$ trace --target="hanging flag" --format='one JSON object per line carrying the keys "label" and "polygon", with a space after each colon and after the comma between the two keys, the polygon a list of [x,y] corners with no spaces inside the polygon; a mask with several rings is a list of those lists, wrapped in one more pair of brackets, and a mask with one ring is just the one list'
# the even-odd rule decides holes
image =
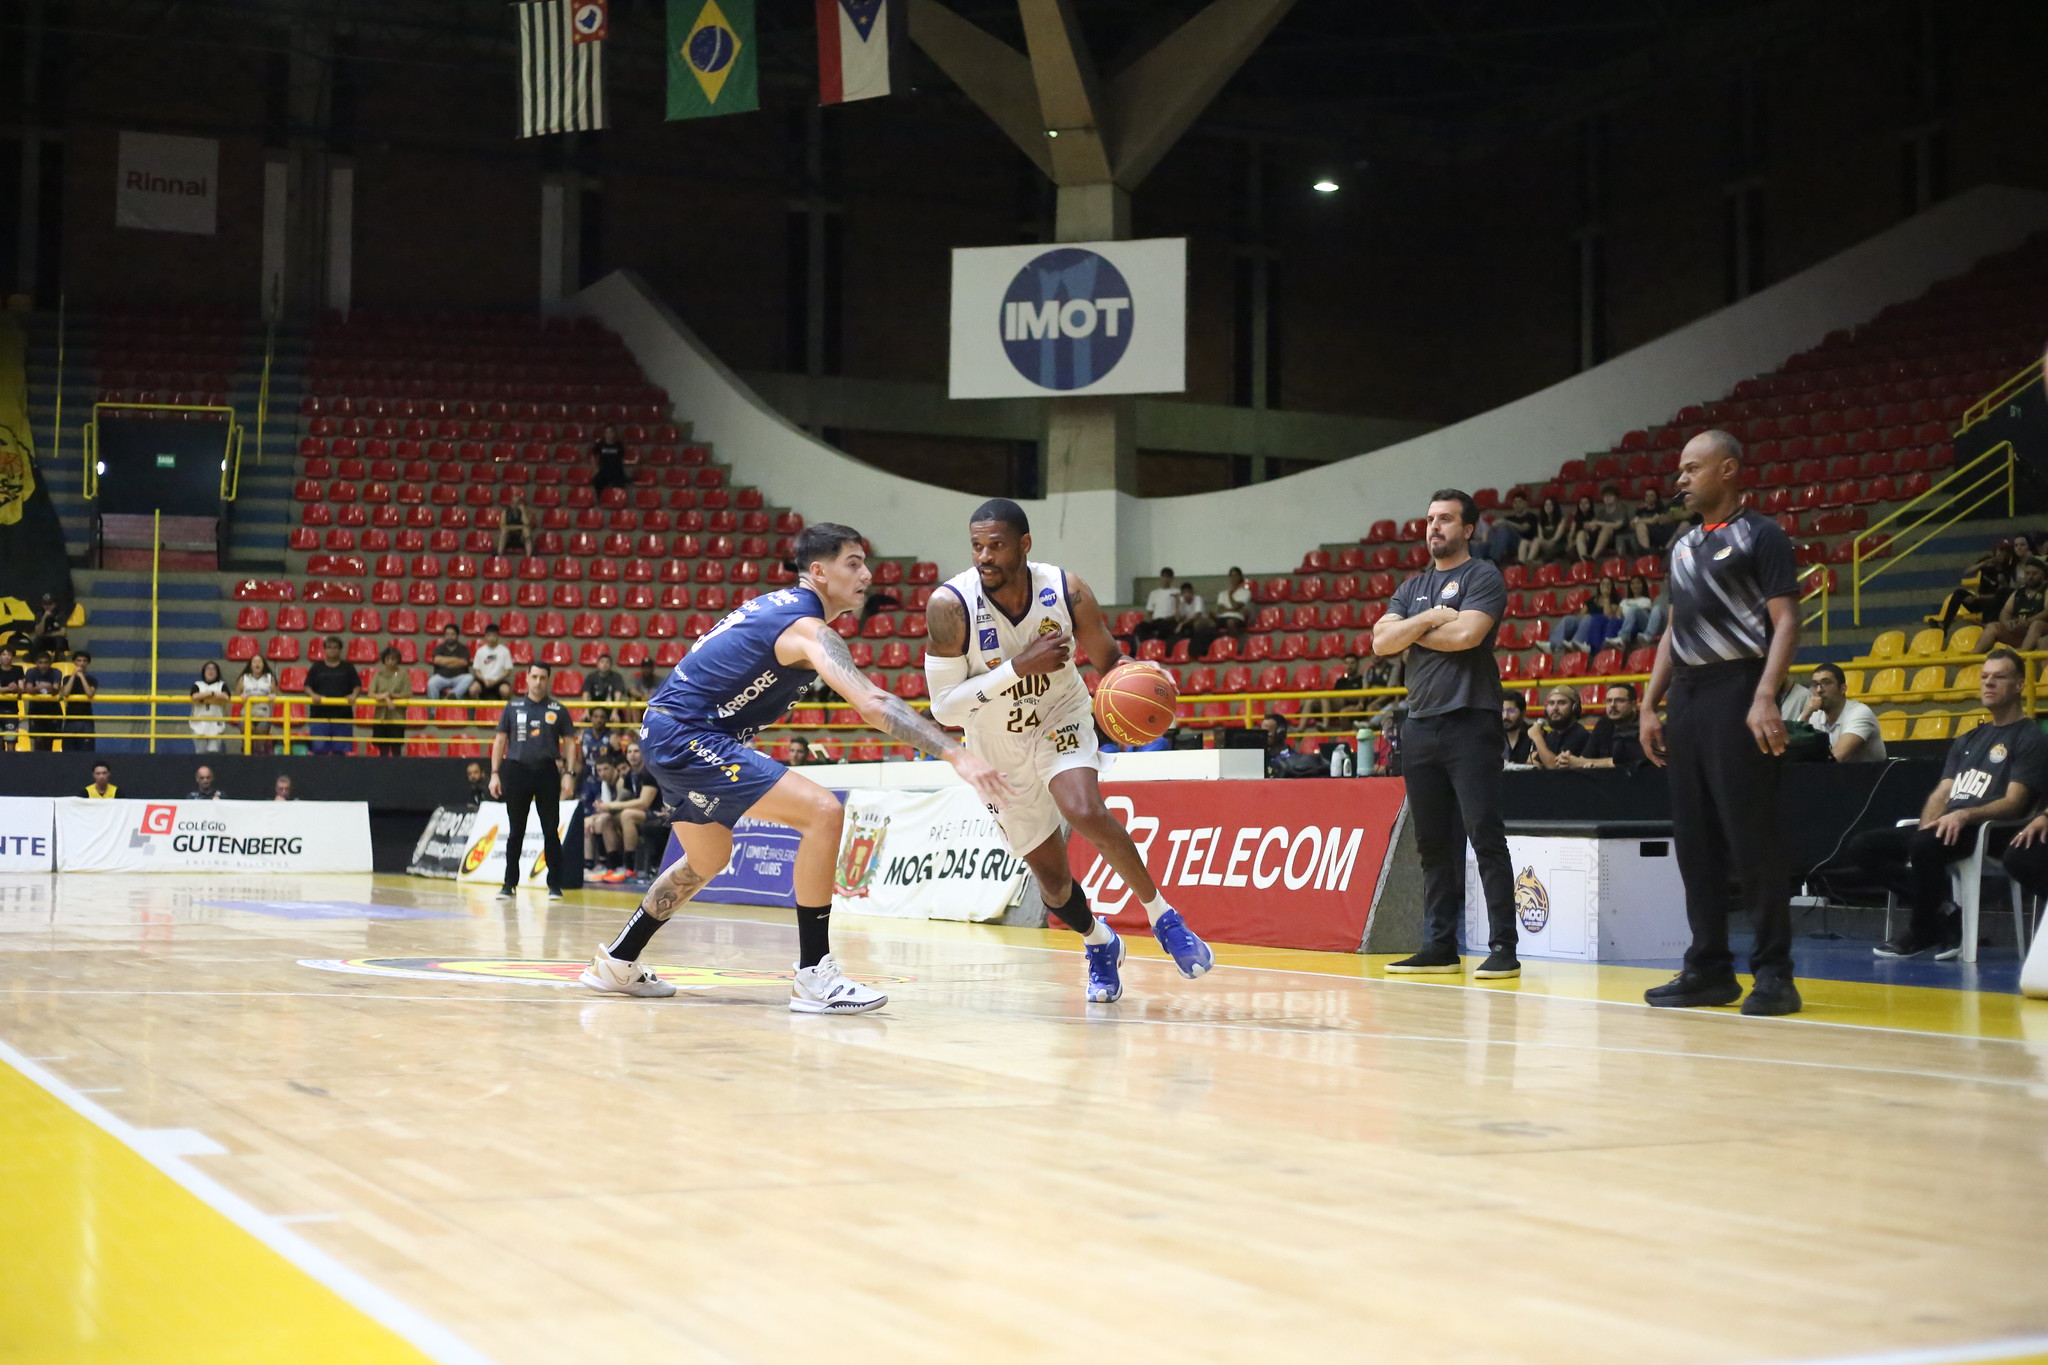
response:
{"label": "hanging flag", "polygon": [[756,40],[754,0],[668,0],[668,120],[752,111],[758,109],[758,46]]}
{"label": "hanging flag", "polygon": [[514,5],[519,37],[521,100],[520,138],[552,133],[601,130],[606,127],[602,75],[603,38],[605,31],[605,5],[589,0],[524,0]]}
{"label": "hanging flag", "polygon": [[820,103],[830,105],[892,94],[892,69],[901,45],[905,7],[903,0],[816,0],[820,75]]}

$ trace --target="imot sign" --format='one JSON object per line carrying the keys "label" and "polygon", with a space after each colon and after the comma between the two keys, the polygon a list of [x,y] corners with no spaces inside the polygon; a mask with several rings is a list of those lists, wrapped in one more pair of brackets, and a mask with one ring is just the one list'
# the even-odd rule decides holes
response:
{"label": "imot sign", "polygon": [[1186,254],[1184,238],[1155,240],[954,250],[949,395],[955,398],[1173,392],[1185,389],[1185,318]]}

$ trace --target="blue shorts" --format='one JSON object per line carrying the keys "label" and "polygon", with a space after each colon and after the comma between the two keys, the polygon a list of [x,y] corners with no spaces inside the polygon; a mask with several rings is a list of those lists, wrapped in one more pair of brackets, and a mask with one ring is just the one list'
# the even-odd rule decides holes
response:
{"label": "blue shorts", "polygon": [[663,802],[670,808],[672,821],[733,826],[781,780],[788,768],[724,732],[687,724],[659,711],[648,711],[639,738],[648,771],[654,776]]}

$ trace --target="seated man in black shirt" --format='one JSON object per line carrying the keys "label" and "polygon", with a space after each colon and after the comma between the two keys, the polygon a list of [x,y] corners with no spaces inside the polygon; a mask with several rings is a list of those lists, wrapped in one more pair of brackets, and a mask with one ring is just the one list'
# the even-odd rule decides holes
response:
{"label": "seated man in black shirt", "polygon": [[[1866,831],[1851,842],[1847,859],[1897,886],[1910,900],[1913,915],[1906,930],[1874,950],[1879,957],[1913,957],[1933,949],[1937,960],[1952,960],[1961,953],[1961,926],[1952,911],[1949,866],[1974,849],[1978,823],[2022,818],[2048,786],[2048,738],[2025,712],[2022,693],[2025,666],[2010,649],[1993,650],[1983,665],[1980,697],[1991,719],[1952,741],[1940,782],[1928,794],[1917,825]],[[1994,832],[1994,849],[2002,842]]]}
{"label": "seated man in black shirt", "polygon": [[1531,767],[1536,766],[1537,760],[1526,709],[1526,699],[1518,692],[1508,692],[1503,695],[1502,712],[1505,745],[1503,756],[1504,765]]}
{"label": "seated man in black shirt", "polygon": [[1583,754],[1591,736],[1581,724],[1581,705],[1577,690],[1568,686],[1555,686],[1546,694],[1543,720],[1530,731],[1538,764],[1548,770],[1564,766],[1560,759]]}
{"label": "seated man in black shirt", "polygon": [[1646,762],[1638,734],[1638,698],[1634,683],[1619,682],[1607,685],[1605,697],[1605,714],[1598,719],[1587,736],[1584,746],[1577,754],[1563,753],[1557,755],[1556,767],[1584,769],[1594,768],[1630,770]]}
{"label": "seated man in black shirt", "polygon": [[612,654],[607,650],[600,654],[597,667],[585,675],[583,682],[583,695],[586,700],[593,703],[611,703],[624,698],[627,694],[627,685],[624,676],[614,667]]}
{"label": "seated man in black shirt", "polygon": [[2038,644],[2044,624],[2048,624],[2048,567],[2038,558],[2030,557],[2017,565],[2018,585],[2007,598],[1994,621],[1984,628],[1977,648],[1987,652],[1999,646],[2032,649]]}
{"label": "seated man in black shirt", "polygon": [[[1354,725],[1363,720],[1365,713],[1364,699],[1357,697],[1313,697],[1304,701],[1300,714],[1306,725],[1307,718],[1316,717],[1342,720]],[[1366,685],[1360,666],[1359,656],[1354,653],[1343,655],[1343,673],[1324,682],[1325,689],[1334,692],[1362,692]]]}

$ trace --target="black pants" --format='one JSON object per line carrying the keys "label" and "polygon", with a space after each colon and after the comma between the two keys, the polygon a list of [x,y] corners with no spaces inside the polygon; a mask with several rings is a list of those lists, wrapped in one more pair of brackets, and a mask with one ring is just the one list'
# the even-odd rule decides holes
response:
{"label": "black pants", "polygon": [[1788,979],[1792,975],[1789,869],[1780,834],[1777,793],[1781,760],[1760,750],[1746,720],[1763,667],[1762,659],[1677,668],[1671,687],[1666,741],[1669,758],[1669,800],[1692,940],[1685,959],[1686,968],[1714,978],[1733,973],[1733,959],[1728,943],[1729,883],[1732,874],[1739,891],[1738,904],[1750,913],[1755,934],[1749,963],[1755,976]]}
{"label": "black pants", "polygon": [[2007,873],[2028,895],[2041,896],[2048,895],[2048,841],[2037,841],[2025,847],[2007,848],[2002,860]]}
{"label": "black pants", "polygon": [[1424,872],[1424,951],[1457,948],[1466,890],[1465,848],[1468,838],[1476,856],[1488,914],[1490,950],[1512,953],[1517,943],[1513,875],[1500,809],[1504,739],[1500,710],[1469,708],[1405,721],[1400,731],[1402,770]]}
{"label": "black pants", "polygon": [[94,751],[96,747],[96,721],[89,704],[84,710],[68,709],[64,743],[66,752]]}
{"label": "black pants", "polygon": [[[1949,867],[1970,854],[1976,846],[1977,830],[1969,827],[1953,844],[1944,843],[1932,830],[1907,826],[1866,831],[1852,839],[1845,860],[1865,871],[1876,881],[1906,898],[1912,910],[1907,936],[1920,944],[1946,943],[1960,931],[1960,923],[1944,912],[1953,895]],[[2027,875],[2013,874],[2024,886],[2029,875],[2037,885],[2048,885],[2048,848],[2011,850],[2006,856],[2009,868],[2017,861]],[[1998,849],[2011,837],[2006,830],[1992,831],[1992,851]]]}
{"label": "black pants", "polygon": [[516,763],[508,760],[502,763],[499,774],[509,820],[506,854],[506,888],[514,888],[523,878],[523,866],[520,862],[529,808],[539,814],[546,865],[546,883],[551,892],[561,890],[562,848],[558,831],[560,775],[557,763],[551,760],[538,763]]}

